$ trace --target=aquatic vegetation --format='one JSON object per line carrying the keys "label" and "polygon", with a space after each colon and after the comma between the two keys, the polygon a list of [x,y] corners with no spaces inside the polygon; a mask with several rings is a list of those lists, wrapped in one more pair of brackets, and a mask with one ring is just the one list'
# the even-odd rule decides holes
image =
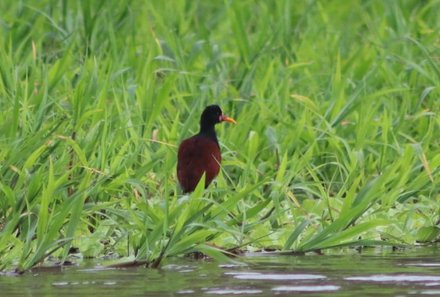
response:
{"label": "aquatic vegetation", "polygon": [[[165,257],[202,253],[220,260],[237,251],[269,249],[304,252],[351,246],[408,245],[438,241],[440,236],[439,170],[440,158],[439,22],[440,2],[353,1],[342,7],[338,1],[172,1],[143,3],[135,1],[5,1],[0,3],[0,269],[24,271],[53,255],[63,263],[73,252],[82,257],[116,256],[135,260],[149,266],[158,266]],[[206,105],[219,103],[239,123],[232,129],[217,127],[223,159],[221,173],[208,190],[198,187],[191,195],[181,195],[175,174],[177,146],[181,140],[197,132],[199,114]]]}

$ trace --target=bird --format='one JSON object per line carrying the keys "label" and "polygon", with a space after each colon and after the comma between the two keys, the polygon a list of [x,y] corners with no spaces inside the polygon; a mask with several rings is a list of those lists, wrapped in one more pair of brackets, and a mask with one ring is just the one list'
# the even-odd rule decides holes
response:
{"label": "bird", "polygon": [[218,174],[220,170],[221,154],[219,145],[215,129],[215,125],[222,122],[237,123],[234,119],[223,114],[221,108],[217,105],[208,105],[203,111],[200,118],[200,129],[199,133],[182,141],[178,148],[177,165],[177,175],[179,183],[184,193],[188,193],[193,192],[203,175],[205,173],[205,188],[207,188],[212,181]]}

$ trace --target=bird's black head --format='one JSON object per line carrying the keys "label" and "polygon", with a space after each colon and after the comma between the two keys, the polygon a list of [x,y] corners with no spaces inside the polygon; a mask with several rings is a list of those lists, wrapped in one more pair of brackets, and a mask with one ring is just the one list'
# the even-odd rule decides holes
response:
{"label": "bird's black head", "polygon": [[217,141],[214,127],[217,123],[224,122],[237,123],[234,119],[224,115],[221,109],[218,105],[210,105],[205,108],[201,116],[200,123],[200,134],[213,138]]}
{"label": "bird's black head", "polygon": [[222,120],[222,113],[223,115],[221,108],[217,105],[210,105],[205,108],[201,116],[200,123],[202,128],[206,127],[206,128],[210,127],[214,127],[214,125],[221,122]]}

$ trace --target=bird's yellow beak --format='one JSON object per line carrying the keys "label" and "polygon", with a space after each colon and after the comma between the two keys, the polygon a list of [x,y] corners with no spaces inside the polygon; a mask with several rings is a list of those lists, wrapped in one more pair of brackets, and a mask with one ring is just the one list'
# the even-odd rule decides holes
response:
{"label": "bird's yellow beak", "polygon": [[223,122],[223,121],[225,122],[234,123],[232,124],[237,124],[237,122],[232,118],[225,115],[221,115],[220,117],[220,121]]}

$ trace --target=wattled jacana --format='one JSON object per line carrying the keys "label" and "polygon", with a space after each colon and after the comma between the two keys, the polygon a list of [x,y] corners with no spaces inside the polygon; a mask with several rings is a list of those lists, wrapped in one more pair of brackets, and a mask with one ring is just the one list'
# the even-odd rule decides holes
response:
{"label": "wattled jacana", "polygon": [[220,170],[221,154],[215,130],[216,123],[224,122],[237,123],[234,119],[224,115],[221,109],[218,105],[210,105],[205,108],[200,119],[200,132],[190,138],[183,140],[179,147],[178,153],[177,174],[178,179],[184,193],[192,192],[195,188],[205,172],[205,189],[218,174]]}

